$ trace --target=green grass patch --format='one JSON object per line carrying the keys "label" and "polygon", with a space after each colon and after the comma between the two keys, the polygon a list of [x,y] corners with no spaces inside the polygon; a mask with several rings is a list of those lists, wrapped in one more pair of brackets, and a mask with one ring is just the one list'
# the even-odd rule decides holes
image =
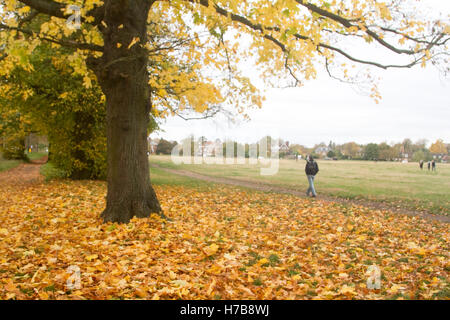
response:
{"label": "green grass patch", "polygon": [[0,158],[0,172],[3,171],[11,169],[15,167],[16,167],[22,163],[22,161],[18,160],[5,160]]}
{"label": "green grass patch", "polygon": [[190,188],[194,188],[204,190],[209,189],[214,186],[214,184],[199,180],[174,174],[169,173],[159,168],[150,167],[150,173],[151,181],[153,185],[169,185],[182,186]]}
{"label": "green grass patch", "polygon": [[25,161],[19,160],[7,160],[3,158],[1,154],[0,155],[0,172],[14,168],[18,166],[22,163],[27,162],[33,160],[37,160],[47,155],[47,153],[39,153],[35,152],[37,153],[26,153],[27,158]]}
{"label": "green grass patch", "polygon": [[37,160],[43,158],[43,157],[48,155],[48,153],[44,152],[34,152],[30,153],[26,153],[27,156],[29,160]]}
{"label": "green grass patch", "polygon": [[44,176],[46,181],[48,181],[56,179],[63,179],[67,177],[67,173],[64,171],[55,167],[51,162],[49,162],[41,166],[40,170],[40,174]]}

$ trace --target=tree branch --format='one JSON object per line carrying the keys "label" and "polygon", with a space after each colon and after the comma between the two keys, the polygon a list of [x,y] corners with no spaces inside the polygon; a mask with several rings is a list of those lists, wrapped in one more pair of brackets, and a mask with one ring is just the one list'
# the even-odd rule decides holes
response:
{"label": "tree branch", "polygon": [[49,0],[19,0],[19,1],[28,6],[36,10],[41,13],[60,18],[65,18],[66,16],[64,13],[64,9],[67,8],[65,4]]}
{"label": "tree branch", "polygon": [[8,26],[0,23],[0,29],[3,29],[16,31],[32,36],[37,37],[42,40],[54,43],[63,46],[71,48],[75,48],[85,50],[89,50],[94,51],[103,52],[103,47],[98,45],[85,43],[79,43],[75,41],[66,40],[50,38],[37,34],[34,32],[21,28]]}
{"label": "tree branch", "polygon": [[[40,13],[46,14],[55,17],[65,19],[70,15],[65,13],[66,4],[61,3],[50,0],[18,0],[28,6],[34,9]],[[91,24],[95,26],[100,24],[103,18],[104,14],[104,6],[99,6],[101,7],[96,7],[87,13],[87,16],[91,16],[94,17],[94,21]],[[81,22],[86,22],[85,18],[81,17]]]}
{"label": "tree branch", "polygon": [[33,10],[30,14],[22,19],[18,22],[18,27],[20,27],[24,24],[28,22],[31,22],[39,13],[40,12],[36,11]]}
{"label": "tree branch", "polygon": [[9,55],[5,53],[1,55],[0,58],[0,62],[5,59],[5,58]]}
{"label": "tree branch", "polygon": [[395,46],[382,39],[378,34],[368,28],[370,27],[364,24],[362,28],[360,25],[351,23],[351,21],[343,17],[328,11],[320,8],[313,4],[306,2],[302,0],[295,0],[296,2],[305,7],[311,11],[320,15],[328,18],[339,23],[346,28],[350,28],[354,27],[358,30],[362,31],[374,39],[383,46],[392,51],[398,54],[402,54],[413,55],[417,53],[422,51],[429,50],[432,46],[446,44],[445,43],[448,39],[443,42],[444,43],[439,44],[438,40],[445,36],[443,33],[439,34],[437,40],[430,42],[425,41],[417,39],[413,37],[405,35],[392,29],[380,27],[382,30],[396,33],[405,37],[415,42],[420,43],[425,43],[429,45],[425,48],[418,51],[402,49]]}
{"label": "tree branch", "polygon": [[[285,45],[271,35],[263,33],[264,30],[271,31],[282,32],[279,27],[262,26],[261,24],[255,24],[245,17],[232,13],[231,13],[215,4],[213,6],[217,13],[225,17],[229,17],[233,21],[241,23],[256,31],[261,31],[263,37],[278,46],[283,52],[288,53],[288,51]],[[363,64],[375,66],[382,69],[395,68],[409,68],[418,63],[423,56],[421,58],[415,59],[410,63],[401,65],[395,65],[393,64],[387,65],[372,61],[355,58],[340,48],[323,43],[318,43],[317,47],[331,50],[340,54],[352,61]],[[324,13],[328,16],[333,17],[337,21],[350,27],[353,26],[347,19],[328,12],[313,5],[308,5],[312,8],[316,8],[318,14]],[[198,3],[206,7],[210,6],[209,0],[200,0],[199,2],[192,0],[188,0],[189,2]],[[312,39],[306,36],[297,33],[293,36],[299,40],[308,40],[312,41]],[[415,54],[419,52],[409,51],[406,50],[402,53]],[[300,3],[304,2],[300,0],[295,0]]]}

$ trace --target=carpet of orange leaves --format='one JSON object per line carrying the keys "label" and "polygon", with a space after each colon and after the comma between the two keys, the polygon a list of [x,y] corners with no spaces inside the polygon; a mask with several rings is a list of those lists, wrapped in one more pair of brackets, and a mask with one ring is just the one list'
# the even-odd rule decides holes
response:
{"label": "carpet of orange leaves", "polygon": [[[164,210],[171,220],[166,222],[155,215],[146,219],[133,219],[128,225],[103,224],[98,215],[104,206],[105,184],[101,182],[80,182],[59,181],[18,186],[0,186],[0,299],[376,299],[391,298],[436,299],[449,299],[449,224],[430,221],[357,207],[346,207],[336,204],[297,198],[293,196],[238,190],[225,187],[203,190],[179,186],[157,186],[156,190]],[[382,273],[380,290],[366,288],[367,270],[371,264],[376,264]],[[80,287],[68,287],[67,284],[76,283],[70,266],[78,266],[80,273]]]}

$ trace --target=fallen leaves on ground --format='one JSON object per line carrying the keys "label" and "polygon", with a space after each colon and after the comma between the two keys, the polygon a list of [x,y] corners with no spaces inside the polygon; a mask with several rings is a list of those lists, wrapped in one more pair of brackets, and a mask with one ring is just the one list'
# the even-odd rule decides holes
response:
{"label": "fallen leaves on ground", "polygon": [[[218,187],[202,190],[179,186],[157,186],[156,190],[165,213],[172,219],[166,222],[155,215],[145,219],[134,219],[128,224],[103,224],[98,215],[104,207],[105,183],[90,181],[77,182],[59,181],[18,186],[0,185],[0,299],[385,299],[449,299],[449,230],[447,224],[377,211],[282,195]],[[381,289],[367,289],[367,271],[372,264],[378,266],[381,272]]]}

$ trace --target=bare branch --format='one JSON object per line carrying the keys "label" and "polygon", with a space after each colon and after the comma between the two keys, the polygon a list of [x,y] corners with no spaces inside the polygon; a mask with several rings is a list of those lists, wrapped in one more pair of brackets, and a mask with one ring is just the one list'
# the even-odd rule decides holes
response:
{"label": "bare branch", "polygon": [[[202,120],[206,119],[211,118],[218,114],[221,110],[220,108],[212,109],[210,109],[208,108],[205,115],[204,115],[200,117],[187,117],[182,115],[178,112],[175,110],[170,110],[173,112],[179,117],[184,120],[186,121],[193,120]],[[208,110],[209,111],[212,110],[212,112],[208,114]]]}
{"label": "bare branch", "polygon": [[363,64],[371,65],[382,69],[397,68],[410,68],[417,64],[425,55],[423,55],[419,58],[414,59],[413,61],[407,64],[400,65],[396,65],[392,64],[388,65],[383,64],[372,61],[359,59],[352,56],[343,50],[339,48],[329,45],[321,43],[317,46],[320,47],[325,48],[336,52],[342,55],[348,59],[355,62]]}
{"label": "bare branch", "polygon": [[294,86],[299,86],[297,85],[301,84],[301,81],[296,77],[294,73],[290,67],[288,63],[288,55],[286,55],[285,62],[285,68],[287,69],[291,76],[295,81]]}

